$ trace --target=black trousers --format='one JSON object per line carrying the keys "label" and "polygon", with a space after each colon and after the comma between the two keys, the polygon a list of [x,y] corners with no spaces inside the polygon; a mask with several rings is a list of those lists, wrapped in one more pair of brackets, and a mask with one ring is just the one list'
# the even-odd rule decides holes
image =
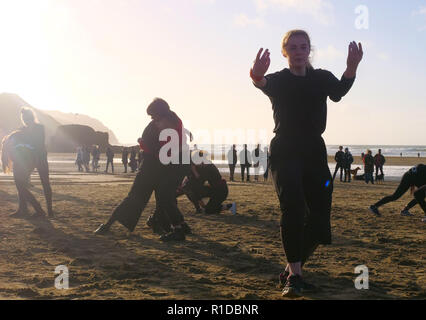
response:
{"label": "black trousers", "polygon": [[226,199],[228,195],[228,188],[226,184],[221,185],[213,187],[214,186],[203,186],[204,189],[203,194],[208,197],[210,197],[210,201],[206,204],[205,211],[208,214],[213,214],[220,213],[222,209],[222,204]]}
{"label": "black trousers", "polygon": [[184,220],[182,215],[177,207],[176,196],[176,189],[180,181],[178,182],[180,174],[175,173],[180,169],[178,165],[162,165],[158,159],[146,156],[141,166],[141,170],[137,174],[130,191],[127,196],[113,211],[111,219],[114,221],[118,221],[130,231],[134,230],[142,213],[146,206],[153,192],[155,191],[157,204],[159,211],[164,212],[168,215],[172,224],[179,224]]}
{"label": "black trousers", "polygon": [[229,164],[230,174],[230,181],[233,181],[234,180],[235,164]]}
{"label": "black trousers", "polygon": [[[389,196],[387,196],[383,198],[374,204],[374,206],[379,207],[383,205],[396,200],[400,198],[413,184],[413,178],[411,173],[410,172],[406,172],[403,176],[399,185],[393,194]],[[413,204],[411,207],[414,206]]]}
{"label": "black trousers", "polygon": [[337,172],[340,168],[340,181],[342,181],[342,174],[344,167],[341,163],[337,163],[335,169],[333,176],[333,182],[334,180]]}
{"label": "black trousers", "polygon": [[296,144],[285,142],[292,140],[281,141],[282,137],[275,137],[271,142],[271,151],[270,168],[274,185],[280,204],[281,214],[281,237],[284,250],[289,263],[300,262],[304,263],[309,256],[319,244],[331,244],[331,236],[330,213],[331,209],[333,185],[328,165],[326,148],[323,139],[319,137],[314,138],[310,141]]}
{"label": "black trousers", "polygon": [[376,180],[377,180],[379,169],[382,175],[383,175],[383,165],[377,166],[376,164],[375,169],[375,176]]}
{"label": "black trousers", "polygon": [[346,165],[344,169],[344,181],[346,182],[348,178],[348,182],[352,181],[351,180],[351,175],[350,171],[351,169],[351,165]]}
{"label": "black trousers", "polygon": [[241,178],[243,182],[244,180],[244,173],[246,169],[247,171],[246,175],[247,175],[246,181],[250,181],[249,168],[251,167],[248,165],[240,165],[241,169]]}
{"label": "black trousers", "polygon": [[111,165],[112,173],[114,173],[114,170],[113,159],[107,159],[106,168],[105,170],[107,173],[108,169],[110,163]]}
{"label": "black trousers", "polygon": [[417,201],[423,210],[426,215],[426,204],[425,200],[426,194],[426,185],[424,185],[417,190],[414,193],[415,200]]}

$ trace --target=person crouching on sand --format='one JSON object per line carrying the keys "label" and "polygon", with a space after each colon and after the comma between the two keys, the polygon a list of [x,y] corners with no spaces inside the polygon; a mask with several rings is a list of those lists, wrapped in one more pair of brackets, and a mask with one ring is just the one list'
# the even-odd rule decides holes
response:
{"label": "person crouching on sand", "polygon": [[[141,146],[144,152],[144,160],[141,167],[136,176],[132,187],[128,195],[114,210],[110,218],[106,224],[101,224],[95,232],[97,234],[105,234],[116,220],[127,228],[131,233],[135,228],[137,223],[153,192],[155,190],[156,202],[160,212],[166,213],[171,222],[173,228],[170,232],[161,236],[161,241],[168,241],[175,240],[180,241],[185,240],[184,220],[183,216],[177,207],[176,196],[176,190],[189,170],[189,164],[185,165],[180,162],[177,164],[163,164],[160,160],[160,149],[164,144],[159,139],[161,131],[165,129],[172,129],[176,130],[179,136],[179,146],[184,146],[187,144],[183,141],[182,130],[182,122],[179,118],[170,108],[166,101],[157,97],[147,108],[147,112],[152,118],[152,120],[145,129],[140,140]],[[181,159],[182,150],[180,147],[179,154],[179,159]]]}
{"label": "person crouching on sand", "polygon": [[[405,216],[409,216],[413,215],[408,211],[418,203],[419,203],[426,215],[426,210],[424,198],[425,198],[426,172],[426,165],[422,164],[418,164],[417,166],[413,167],[406,172],[404,174],[399,185],[393,194],[385,197],[369,207],[370,211],[378,216],[382,216],[381,215],[378,208],[383,205],[396,200],[400,198],[410,187],[415,198],[407,204],[403,210],[401,211],[401,215]],[[415,187],[419,189],[413,192]]]}
{"label": "person crouching on sand", "polygon": [[[281,221],[281,239],[288,263],[281,277],[283,286],[283,296],[299,296],[309,287],[302,277],[302,266],[319,244],[331,244],[330,214],[333,188],[332,177],[328,166],[326,146],[321,136],[326,127],[327,97],[337,103],[348,92],[354,82],[357,68],[363,56],[362,46],[353,42],[349,44],[346,70],[340,80],[327,70],[314,69],[309,62],[311,47],[309,35],[304,30],[291,30],[284,37],[282,43],[282,54],[288,60],[289,68],[264,76],[270,66],[270,54],[267,48],[262,54],[262,47],[257,54],[250,75],[255,86],[268,96],[272,104],[273,116],[275,123],[274,136],[270,145],[270,167],[275,189],[279,199],[282,214]],[[306,204],[310,212],[305,212]]]}

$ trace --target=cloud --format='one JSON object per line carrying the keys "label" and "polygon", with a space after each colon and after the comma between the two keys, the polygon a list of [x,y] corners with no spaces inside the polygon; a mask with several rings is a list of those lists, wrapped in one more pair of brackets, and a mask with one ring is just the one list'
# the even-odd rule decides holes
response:
{"label": "cloud", "polygon": [[278,8],[284,11],[292,10],[298,13],[310,15],[312,17],[318,22],[325,25],[329,25],[334,23],[334,8],[330,2],[323,0],[254,0],[258,10],[262,11],[272,7]]}
{"label": "cloud", "polygon": [[421,7],[412,13],[414,15],[426,15],[426,6],[421,6]]}
{"label": "cloud", "polygon": [[379,53],[375,56],[378,56],[376,57],[383,61],[388,61],[390,60],[390,56],[387,53],[381,52]]}
{"label": "cloud", "polygon": [[317,58],[321,60],[333,60],[343,58],[345,57],[345,54],[341,51],[337,49],[332,45],[328,45],[327,48],[322,49],[314,50],[314,58]]}
{"label": "cloud", "polygon": [[234,24],[240,27],[246,27],[250,25],[253,25],[260,28],[264,26],[265,24],[263,19],[259,18],[249,18],[246,14],[242,13],[241,13],[234,17]]}

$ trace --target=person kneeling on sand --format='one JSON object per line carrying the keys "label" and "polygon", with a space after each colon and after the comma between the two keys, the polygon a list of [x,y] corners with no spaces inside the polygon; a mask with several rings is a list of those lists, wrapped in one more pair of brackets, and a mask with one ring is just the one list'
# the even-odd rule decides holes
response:
{"label": "person kneeling on sand", "polygon": [[[370,211],[378,216],[382,216],[381,215],[378,209],[381,206],[387,203],[394,201],[398,199],[410,188],[415,197],[411,202],[407,204],[405,208],[401,211],[401,215],[408,216],[412,215],[408,210],[415,206],[418,202],[426,214],[425,204],[424,197],[425,199],[426,171],[426,165],[422,164],[418,164],[417,166],[413,167],[406,172],[403,176],[399,185],[393,194],[389,196],[384,197],[379,201],[369,207]],[[415,186],[419,189],[414,192]]]}
{"label": "person kneeling on sand", "polygon": [[[223,179],[218,169],[211,161],[207,159],[207,153],[203,151],[193,151],[191,155],[192,160],[191,167],[191,171],[187,178],[181,186],[182,193],[186,194],[188,198],[194,205],[198,213],[203,212],[207,214],[217,214],[224,210],[231,210],[232,214],[236,214],[236,203],[228,204],[222,204],[227,198],[229,190],[225,179]],[[204,205],[203,198],[210,198],[207,204]],[[205,184],[206,181],[209,184]]]}

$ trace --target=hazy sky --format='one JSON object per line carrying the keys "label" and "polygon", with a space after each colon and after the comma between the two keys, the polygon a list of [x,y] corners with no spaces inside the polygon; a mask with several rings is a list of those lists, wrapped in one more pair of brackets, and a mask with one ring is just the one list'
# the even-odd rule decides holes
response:
{"label": "hazy sky", "polygon": [[[240,130],[249,140],[250,133],[272,136],[273,122],[270,102],[260,91],[254,88],[248,74],[259,47],[269,48],[272,60],[269,73],[287,67],[287,61],[280,55],[280,43],[285,32],[294,28],[306,29],[314,46],[313,67],[327,69],[340,78],[345,69],[348,43],[353,40],[363,42],[364,58],[359,68],[356,81],[350,92],[337,104],[329,101],[327,129],[324,135],[327,144],[426,144],[426,1],[400,1],[396,3],[385,0],[364,1],[284,0],[0,0],[0,92],[16,93],[37,108],[87,114],[98,119],[115,132],[121,143],[134,143],[149,120],[145,110],[154,97],[163,97],[196,134],[199,143],[216,129]],[[366,5],[361,11],[356,11],[359,5]]]}

